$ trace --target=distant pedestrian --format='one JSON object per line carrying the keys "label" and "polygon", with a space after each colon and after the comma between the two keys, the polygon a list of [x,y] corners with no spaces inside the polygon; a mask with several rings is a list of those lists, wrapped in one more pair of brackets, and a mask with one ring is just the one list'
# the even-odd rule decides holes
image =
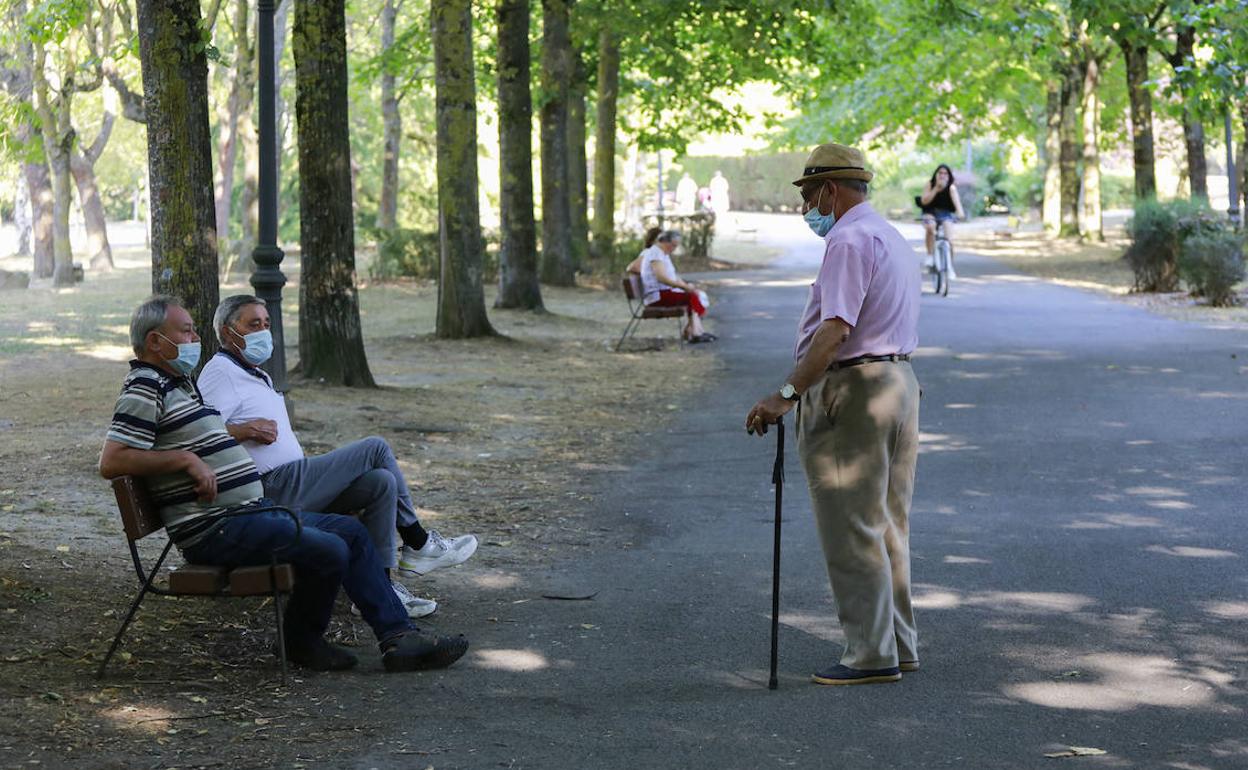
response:
{"label": "distant pedestrian", "polygon": [[760,400],[748,413],[745,427],[761,434],[797,404],[797,447],[805,470],[827,568],[846,644],[841,660],[816,670],[814,682],[832,685],[898,681],[902,671],[918,671],[917,633],[911,604],[908,520],[918,449],[919,386],[908,359],[916,346],[921,274],[915,269],[916,254],[903,238],[866,200],[871,176],[859,149],[828,143],[815,148],[795,185],[800,186],[805,222],[825,243],[825,255],[798,328],[794,368],[781,388]]}
{"label": "distant pedestrian", "polygon": [[682,215],[692,215],[696,210],[698,185],[688,173],[684,173],[676,188],[676,194],[677,212]]}
{"label": "distant pedestrian", "polygon": [[718,217],[730,212],[729,184],[721,171],[717,170],[709,184],[710,192],[710,204],[712,209]]}

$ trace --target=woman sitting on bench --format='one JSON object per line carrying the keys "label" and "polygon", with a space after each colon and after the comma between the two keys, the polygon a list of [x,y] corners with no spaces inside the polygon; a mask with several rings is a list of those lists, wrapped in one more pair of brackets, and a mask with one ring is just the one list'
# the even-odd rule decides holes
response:
{"label": "woman sitting on bench", "polygon": [[645,248],[628,267],[629,272],[640,275],[644,303],[648,306],[670,306],[687,308],[688,321],[681,336],[690,343],[712,342],[718,337],[705,331],[700,318],[706,314],[707,295],[679,276],[669,256],[681,242],[680,232],[656,227],[647,231],[644,242]]}

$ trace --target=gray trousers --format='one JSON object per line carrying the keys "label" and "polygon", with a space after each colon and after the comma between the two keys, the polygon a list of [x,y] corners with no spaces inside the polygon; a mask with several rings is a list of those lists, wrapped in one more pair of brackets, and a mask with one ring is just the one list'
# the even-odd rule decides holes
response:
{"label": "gray trousers", "polygon": [[302,510],[342,514],[362,510],[360,520],[367,530],[384,566],[392,569],[398,565],[396,527],[407,527],[418,521],[407,483],[387,442],[379,437],[368,437],[318,456],[291,462],[274,468],[261,476],[265,494],[279,504]]}
{"label": "gray trousers", "polygon": [[840,663],[854,669],[878,669],[918,660],[917,634],[911,601],[909,540],[909,518],[918,450],[919,386],[909,363],[875,362],[829,372],[805,392],[799,405],[797,446],[807,477],[818,530],[846,644]]}

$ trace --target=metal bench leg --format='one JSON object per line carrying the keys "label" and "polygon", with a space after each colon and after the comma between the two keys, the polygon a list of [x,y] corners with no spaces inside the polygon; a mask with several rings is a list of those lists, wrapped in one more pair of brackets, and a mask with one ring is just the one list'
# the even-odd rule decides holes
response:
{"label": "metal bench leg", "polygon": [[636,329],[640,324],[640,318],[634,316],[629,321],[623,334],[622,334],[615,347],[615,352],[619,351],[624,341],[635,333]]}
{"label": "metal bench leg", "polygon": [[173,543],[170,539],[166,544],[159,558],[150,572],[138,594],[132,603],[106,655],[97,671],[97,679],[102,679],[107,666],[118,647],[125,632],[132,621],[140,604],[151,587],[157,574],[167,555]]}
{"label": "metal bench leg", "polygon": [[280,662],[281,682],[282,687],[286,685],[287,671],[287,654],[285,645],[284,622],[282,600],[282,593],[279,589],[276,577],[276,565],[271,563],[270,572],[270,582],[273,589],[273,597],[275,610],[277,634],[277,645]]}

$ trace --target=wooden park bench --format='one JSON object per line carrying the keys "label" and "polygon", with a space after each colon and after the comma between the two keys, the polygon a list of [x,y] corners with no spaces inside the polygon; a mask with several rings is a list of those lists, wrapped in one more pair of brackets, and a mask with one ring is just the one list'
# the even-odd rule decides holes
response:
{"label": "wooden park bench", "polygon": [[[277,634],[277,647],[281,663],[282,684],[285,683],[287,667],[283,621],[282,598],[292,590],[294,583],[294,570],[291,564],[278,563],[275,555],[270,565],[230,569],[225,567],[185,564],[171,571],[166,586],[156,585],[155,580],[173,544],[173,540],[168,540],[151,570],[145,570],[137,546],[138,540],[163,529],[164,525],[141,480],[129,475],[112,479],[112,485],[132,559],[141,586],[97,672],[97,678],[102,678],[109,662],[147,593],[165,596],[244,597],[270,595],[274,600]],[[288,507],[267,506],[250,506],[223,514],[220,518],[273,510],[282,511],[293,517],[297,526],[294,542],[300,537],[302,528],[297,517]]]}
{"label": "wooden park bench", "polygon": [[631,317],[614,350],[618,352],[625,340],[633,335],[639,327],[642,320],[673,318],[678,319],[677,328],[678,339],[682,339],[681,334],[683,327],[679,320],[684,318],[687,312],[685,307],[662,307],[648,306],[644,303],[640,282],[640,277],[634,273],[626,272],[622,280],[622,288],[628,303]]}

